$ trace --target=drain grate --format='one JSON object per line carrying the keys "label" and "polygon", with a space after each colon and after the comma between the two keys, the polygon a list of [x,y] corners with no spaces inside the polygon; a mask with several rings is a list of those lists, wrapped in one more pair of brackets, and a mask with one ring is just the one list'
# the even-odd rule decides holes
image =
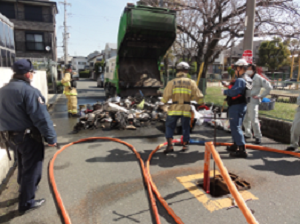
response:
{"label": "drain grate", "polygon": [[[216,175],[215,180],[214,182],[214,179],[211,179],[210,186],[210,192],[211,196],[216,197],[221,197],[225,195],[230,194],[229,190],[222,176],[220,175]],[[235,185],[239,191],[247,190],[251,188],[251,187],[250,183],[241,178],[234,174],[230,173],[229,174],[230,176]],[[203,188],[203,181],[199,181],[197,185],[202,188]]]}

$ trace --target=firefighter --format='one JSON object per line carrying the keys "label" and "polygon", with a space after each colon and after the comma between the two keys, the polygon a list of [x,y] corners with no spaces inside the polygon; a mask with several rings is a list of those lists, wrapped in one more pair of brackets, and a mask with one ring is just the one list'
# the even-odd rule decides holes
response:
{"label": "firefighter", "polygon": [[45,199],[35,200],[35,192],[41,179],[45,148],[43,138],[44,138],[50,147],[56,146],[56,133],[45,103],[45,99],[41,94],[39,90],[30,85],[34,73],[32,64],[30,60],[23,59],[15,62],[13,66],[14,74],[12,78],[8,84],[0,89],[0,145],[14,149],[17,156],[18,166],[18,182],[20,185],[19,208],[19,212],[23,213],[38,208],[45,203]]}
{"label": "firefighter", "polygon": [[76,88],[74,84],[74,80],[72,78],[72,68],[71,64],[67,64],[66,67],[64,77],[61,81],[65,88],[64,89],[64,94],[66,95],[68,102],[67,106],[68,110],[68,117],[80,117],[78,113],[77,106],[77,92]]}
{"label": "firefighter", "polygon": [[298,107],[296,110],[296,112],[293,123],[291,129],[291,139],[290,146],[285,150],[290,151],[296,151],[294,150],[298,149],[299,145],[300,127],[300,94],[297,99],[297,103]]}
{"label": "firefighter", "polygon": [[162,103],[167,103],[172,98],[172,104],[168,110],[168,116],[166,122],[166,134],[165,134],[168,144],[166,150],[163,152],[166,154],[174,151],[172,143],[174,130],[175,130],[178,119],[182,118],[181,119],[183,136],[183,146],[182,151],[187,151],[190,138],[190,131],[191,109],[190,102],[195,101],[199,104],[203,104],[203,96],[201,92],[198,88],[196,82],[188,78],[187,78],[190,67],[188,63],[184,62],[180,62],[177,66],[177,71],[176,78],[168,82],[163,94]]}
{"label": "firefighter", "polygon": [[233,85],[228,88],[228,90],[224,90],[223,94],[227,96],[228,112],[231,132],[234,144],[233,146],[226,148],[230,152],[230,156],[235,157],[246,158],[247,156],[245,145],[245,141],[242,129],[243,120],[246,113],[247,105],[247,101],[250,101],[250,95],[246,88],[251,89],[251,86],[248,84],[251,83],[251,79],[245,74],[249,64],[247,63],[245,59],[240,59],[234,64],[235,74],[237,78]]}
{"label": "firefighter", "polygon": [[[250,102],[247,106],[247,112],[243,123],[245,130],[245,136],[246,138],[250,138],[252,137],[251,128],[251,124],[254,130],[255,144],[261,144],[261,140],[262,136],[260,128],[259,118],[258,120],[259,105],[262,99],[268,95],[273,88],[272,87],[271,83],[269,82],[258,74],[257,74],[256,70],[256,66],[254,64],[250,64],[246,73],[249,77],[251,77],[253,81],[252,86]],[[262,88],[264,88],[264,90],[262,94],[261,93]]]}

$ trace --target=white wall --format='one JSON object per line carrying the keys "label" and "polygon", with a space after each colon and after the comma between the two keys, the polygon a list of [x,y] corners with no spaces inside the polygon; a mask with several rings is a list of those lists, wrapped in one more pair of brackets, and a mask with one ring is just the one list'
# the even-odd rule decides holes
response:
{"label": "white wall", "polygon": [[[47,82],[46,71],[36,71],[36,74],[35,72],[33,80],[31,84],[31,85],[36,88],[40,90],[42,94],[45,98],[47,104],[48,98],[48,89]],[[12,77],[13,73],[12,69],[8,68],[0,68],[0,88],[2,87],[9,82]]]}

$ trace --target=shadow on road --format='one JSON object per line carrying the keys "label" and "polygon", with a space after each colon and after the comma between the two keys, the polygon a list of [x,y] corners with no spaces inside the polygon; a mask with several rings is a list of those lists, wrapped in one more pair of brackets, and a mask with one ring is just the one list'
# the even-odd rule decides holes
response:
{"label": "shadow on road", "polygon": [[299,160],[295,161],[288,161],[284,160],[276,161],[271,161],[265,158],[262,158],[264,165],[257,165],[251,166],[253,169],[263,171],[270,171],[275,173],[279,175],[288,176],[293,176],[300,175],[300,171],[299,166],[300,168],[300,162]]}
{"label": "shadow on road", "polygon": [[[259,165],[249,166],[252,168],[256,170],[265,171],[270,171],[275,173],[279,175],[288,176],[293,176],[300,175],[300,162],[299,158],[295,158],[295,161],[288,161],[288,159],[292,159],[294,157],[287,155],[283,154],[275,153],[260,151],[256,151],[248,150],[248,158],[245,160],[262,160],[264,163],[264,165]],[[222,160],[233,160],[237,158],[234,158],[230,157],[228,152],[219,152],[220,156],[221,156]],[[269,160],[271,159],[276,159],[278,160]],[[217,147],[217,151],[218,149],[220,147]]]}
{"label": "shadow on road", "polygon": [[0,208],[5,208],[13,205],[14,204],[18,203],[19,199],[18,201],[18,198],[13,198],[15,199],[11,199],[4,201],[0,202]]}
{"label": "shadow on road", "polygon": [[[199,160],[203,160],[204,156],[204,152],[200,152],[196,151],[188,152],[175,151],[174,153],[171,153],[167,155],[161,152],[155,153],[151,161],[151,165],[156,165],[160,167],[173,167],[198,162]],[[132,152],[116,148],[107,152],[111,153],[108,156],[104,157],[94,157],[86,160],[86,162],[90,163],[103,162],[127,162],[129,161],[136,162],[136,156]],[[143,152],[140,152],[141,156],[144,160],[148,157],[152,150],[147,150]],[[176,146],[175,149],[176,151]]]}
{"label": "shadow on road", "polygon": [[4,215],[0,216],[0,224],[8,223],[8,222],[17,217],[23,215],[21,214],[20,214],[18,210],[13,210],[15,211],[10,211],[10,212]]}

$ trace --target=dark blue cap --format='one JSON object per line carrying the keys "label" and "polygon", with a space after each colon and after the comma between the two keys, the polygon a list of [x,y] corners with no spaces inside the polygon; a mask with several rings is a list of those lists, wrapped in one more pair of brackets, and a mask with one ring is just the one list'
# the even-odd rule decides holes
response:
{"label": "dark blue cap", "polygon": [[21,75],[25,74],[30,71],[34,71],[34,68],[30,60],[26,59],[23,59],[16,61],[13,66],[13,70],[16,74]]}

